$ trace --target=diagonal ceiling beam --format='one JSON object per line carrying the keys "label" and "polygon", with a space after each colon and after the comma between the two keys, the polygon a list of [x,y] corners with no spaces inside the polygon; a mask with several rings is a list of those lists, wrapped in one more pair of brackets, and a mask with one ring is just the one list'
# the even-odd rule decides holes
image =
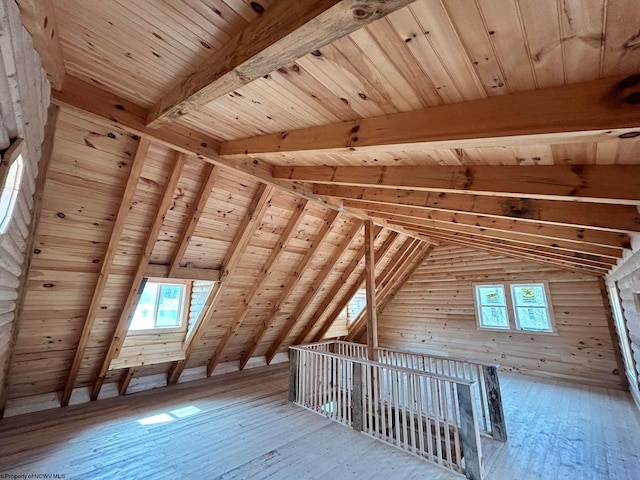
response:
{"label": "diagonal ceiling beam", "polygon": [[271,273],[273,266],[277,264],[289,243],[292,238],[298,233],[297,229],[302,221],[304,216],[307,211],[308,201],[302,200],[296,207],[286,227],[276,245],[272,250],[270,254],[251,287],[244,297],[243,305],[236,313],[225,334],[218,344],[214,353],[207,365],[207,376],[211,375],[218,364],[227,345],[231,339],[237,332],[250,310],[255,297],[263,287]]}
{"label": "diagonal ceiling beam", "polygon": [[[296,267],[293,273],[293,278],[287,283],[280,296],[273,306],[266,321],[256,333],[251,345],[244,357],[241,359],[240,366],[242,370],[260,341],[271,325],[275,320],[277,314],[280,310],[301,279],[313,257],[324,243],[329,234],[339,218],[337,212],[331,211],[328,217],[313,241],[312,245]],[[295,319],[290,316],[280,333],[267,352],[266,357],[267,364],[270,364],[279,346],[290,330]],[[307,293],[313,293],[309,289]]]}
{"label": "diagonal ceiling beam", "polygon": [[640,75],[628,77],[612,77],[564,86],[547,88],[432,108],[339,123],[230,141],[222,144],[221,154],[225,156],[264,156],[270,154],[301,152],[357,154],[364,150],[419,150],[493,146],[519,146],[546,143],[572,143],[631,137],[631,132],[640,128],[640,106],[635,105],[633,93],[640,85]]}
{"label": "diagonal ceiling beam", "polygon": [[42,65],[53,88],[57,90],[61,89],[64,81],[66,72],[64,62],[53,4],[52,0],[15,0],[19,8],[22,23],[33,39],[33,45],[40,57]]}
{"label": "diagonal ceiling beam", "polygon": [[577,165],[509,166],[463,166],[459,167],[425,166],[366,166],[362,167],[340,166],[274,166],[273,177],[282,180],[310,183],[400,189],[542,199],[563,200],[635,205],[640,204],[640,190],[637,180],[640,176],[640,165]]}
{"label": "diagonal ceiling beam", "polygon": [[158,127],[184,115],[233,91],[248,83],[322,47],[414,1],[412,0],[393,0],[377,1],[355,0],[314,0],[296,1],[278,0],[202,64],[199,68],[177,84],[151,111],[148,120],[148,126]]}
{"label": "diagonal ceiling beam", "polygon": [[179,378],[205,331],[206,327],[218,306],[228,285],[228,278],[234,271],[244,253],[249,242],[271,202],[271,197],[273,193],[273,188],[264,184],[259,184],[250,204],[225,257],[221,270],[220,284],[216,290],[215,297],[205,316],[196,325],[187,339],[187,345],[185,351],[185,359],[177,362],[172,366],[167,379],[167,384],[175,384]]}
{"label": "diagonal ceiling beam", "polygon": [[130,284],[128,296],[113,334],[110,344],[94,382],[90,397],[92,401],[97,400],[112,360],[118,356],[123,344],[141,294],[144,287],[144,276],[161,229],[167,212],[171,205],[172,200],[187,158],[185,154],[178,153],[170,175],[164,187],[164,191],[159,201],[155,214],[151,223],[148,227],[147,237],[137,264],[136,269]]}
{"label": "diagonal ceiling beam", "polygon": [[131,209],[133,199],[144,163],[148,153],[150,144],[148,140],[142,138],[138,145],[116,217],[102,265],[83,327],[82,331],[61,399],[61,406],[68,406],[82,362],[95,320],[100,308],[102,299],[113,264],[128,215]]}
{"label": "diagonal ceiling beam", "polygon": [[[452,212],[461,212],[527,222],[559,224],[576,227],[589,227],[621,232],[640,232],[640,213],[636,207],[631,205],[617,205],[549,200],[535,200],[523,198],[494,197],[477,195],[403,190],[395,189],[383,189],[372,187],[353,187],[334,185],[314,185],[313,192],[318,195],[395,205],[434,209]],[[628,235],[624,240],[629,241]],[[611,244],[607,240],[604,244]]]}
{"label": "diagonal ceiling beam", "polygon": [[[347,248],[353,243],[361,226],[361,222],[356,221],[338,247],[331,255],[329,259],[306,292],[302,301],[297,305],[294,313],[290,315],[284,327],[265,355],[268,365],[280,346],[280,337],[286,337],[295,322],[302,314],[306,308],[316,297],[323,282],[338,262]],[[313,255],[324,242],[329,230],[328,228],[325,234],[323,230],[318,234],[318,238],[307,252],[296,268],[292,279],[286,285],[272,309],[266,322],[260,326],[247,350],[240,361],[240,369],[244,368],[263,337],[275,319],[281,305],[283,305],[302,277]]]}
{"label": "diagonal ceiling beam", "polygon": [[185,254],[192,236],[203,212],[219,173],[219,169],[211,164],[207,164],[205,174],[205,180],[202,185],[199,192],[188,223],[185,227],[183,231],[177,247],[170,264],[169,277],[174,277],[178,270]]}
{"label": "diagonal ceiling beam", "polygon": [[[363,258],[365,253],[365,245],[362,246],[362,256],[356,256],[344,271],[340,279],[325,298],[325,302],[318,308],[313,316],[307,323],[303,329],[294,341],[294,345],[304,343],[320,318],[325,314],[328,307],[336,301],[337,295],[343,286],[347,283],[349,278],[357,266]],[[366,278],[366,272],[364,269],[361,273],[343,296],[342,299],[327,317],[314,337],[314,341],[323,337],[335,320],[335,319],[356,293],[356,292],[362,288]],[[392,231],[379,249],[374,252],[374,271],[383,259],[399,235]]]}

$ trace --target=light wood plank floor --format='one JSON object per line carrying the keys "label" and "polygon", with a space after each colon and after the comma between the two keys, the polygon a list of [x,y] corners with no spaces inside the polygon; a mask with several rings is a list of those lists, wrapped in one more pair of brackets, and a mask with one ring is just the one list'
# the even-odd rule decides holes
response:
{"label": "light wood plank floor", "polygon": [[[463,478],[287,402],[288,371],[286,366],[275,366],[221,376],[155,391],[0,420],[0,474],[64,474],[66,479],[265,479],[458,479]],[[500,446],[487,462],[486,479],[497,480],[562,479],[640,479],[640,418],[626,393],[513,375],[502,374],[501,379],[510,442]]]}

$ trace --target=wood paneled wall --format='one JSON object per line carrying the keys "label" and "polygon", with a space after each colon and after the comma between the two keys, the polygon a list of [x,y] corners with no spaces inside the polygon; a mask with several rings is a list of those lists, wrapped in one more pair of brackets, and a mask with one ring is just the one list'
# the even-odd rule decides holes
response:
{"label": "wood paneled wall", "polygon": [[9,363],[15,328],[15,311],[20,289],[22,272],[33,203],[33,197],[46,121],[50,90],[46,75],[40,64],[40,59],[33,48],[31,38],[21,24],[18,9],[15,2],[0,2],[0,150],[5,151],[17,137],[23,138],[22,152],[24,168],[21,186],[11,221],[6,232],[0,236],[0,398],[2,398],[6,381],[5,375]]}
{"label": "wood paneled wall", "polygon": [[618,331],[618,335],[628,337],[624,341],[628,339],[633,365],[626,365],[626,369],[634,371],[636,378],[628,378],[630,389],[640,409],[640,378],[638,374],[640,370],[640,248],[637,248],[635,253],[620,264],[618,268],[614,269],[607,279],[607,286],[617,288],[620,304],[622,310],[624,326],[626,331],[622,332]]}
{"label": "wood paneled wall", "polygon": [[[383,346],[498,362],[505,369],[531,374],[620,389],[620,383],[613,345],[597,278],[509,258],[496,256],[462,247],[441,246],[436,248],[389,304],[379,319],[379,342]],[[512,331],[477,331],[473,290],[473,283],[509,281],[543,281],[548,281],[558,335],[528,333]]]}

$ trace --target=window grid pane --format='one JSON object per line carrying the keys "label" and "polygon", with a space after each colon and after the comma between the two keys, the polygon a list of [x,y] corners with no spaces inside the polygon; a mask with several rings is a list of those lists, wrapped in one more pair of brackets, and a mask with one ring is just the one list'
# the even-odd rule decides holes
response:
{"label": "window grid pane", "polygon": [[544,285],[540,284],[520,284],[511,286],[512,295],[516,320],[516,326],[519,330],[542,331],[552,331],[548,310],[548,306],[545,293]]}
{"label": "window grid pane", "polygon": [[476,288],[476,296],[480,318],[480,326],[488,328],[508,329],[509,325],[508,314],[506,306],[506,299],[503,285],[478,285]]}

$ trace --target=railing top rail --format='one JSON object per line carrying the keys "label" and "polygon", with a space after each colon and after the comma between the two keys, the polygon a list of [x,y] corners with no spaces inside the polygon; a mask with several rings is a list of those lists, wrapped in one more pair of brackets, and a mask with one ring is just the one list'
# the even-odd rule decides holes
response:
{"label": "railing top rail", "polygon": [[[467,359],[434,354],[403,350],[385,348],[383,347],[375,347],[374,350],[408,354],[420,355],[426,357],[430,357],[470,364],[475,364],[483,366],[499,368],[500,364],[472,359]],[[354,345],[361,346],[364,348],[371,348],[366,345],[338,340],[334,340],[332,341],[319,342],[318,344],[337,343],[348,345]],[[305,344],[308,345],[315,345],[313,344]]]}
{"label": "railing top rail", "polygon": [[289,348],[293,350],[301,351],[332,358],[336,358],[357,363],[393,370],[404,373],[412,374],[424,377],[437,379],[467,386],[472,386],[476,384],[476,381],[467,380],[423,371],[370,360],[353,357],[327,352],[305,348],[305,344],[300,346],[290,346]]}

